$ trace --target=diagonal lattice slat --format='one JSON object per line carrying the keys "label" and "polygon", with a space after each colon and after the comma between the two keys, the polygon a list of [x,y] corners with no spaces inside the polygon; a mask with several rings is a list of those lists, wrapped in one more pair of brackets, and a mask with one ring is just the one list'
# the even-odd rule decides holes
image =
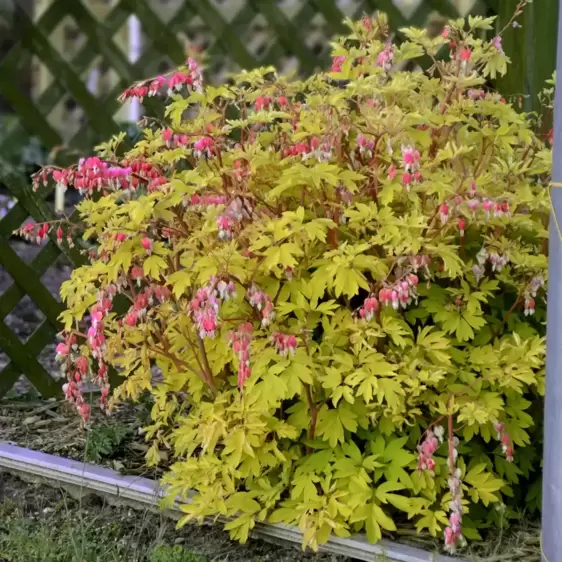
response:
{"label": "diagonal lattice slat", "polygon": [[[45,36],[49,36],[53,31],[68,7],[72,9],[76,19],[76,10],[83,7],[80,3],[63,4],[59,1],[50,6],[35,25],[42,31]],[[36,105],[41,115],[49,115],[65,93],[65,88],[56,81],[53,81],[37,100]],[[75,68],[78,74],[82,75],[94,61],[98,53],[97,44],[89,38],[87,42],[71,61],[71,65]],[[118,4],[108,15],[101,30],[105,34],[111,38],[125,23],[131,13]],[[0,144],[0,154],[4,147],[14,143],[21,145],[25,137],[25,129],[20,126],[16,126],[8,133]],[[19,43],[5,58],[0,65],[0,71],[14,74],[14,65],[22,55]],[[80,143],[77,147],[74,143],[75,148],[86,150],[88,147]],[[15,103],[11,96],[9,101]],[[30,59],[26,56],[25,61]]]}
{"label": "diagonal lattice slat", "polygon": [[91,120],[91,126],[101,134],[108,137],[120,129],[110,115],[103,111],[103,107],[88,90],[74,70],[70,67],[53,47],[43,33],[34,26],[30,16],[20,7],[18,15],[22,23],[22,44],[42,60],[55,78],[82,106],[86,114],[96,118]]}
{"label": "diagonal lattice slat", "polygon": [[[50,344],[61,327],[58,317],[63,309],[62,304],[56,300],[40,281],[41,276],[56,260],[62,252],[77,265],[84,263],[84,259],[78,251],[60,247],[51,239],[28,266],[7,243],[12,230],[30,215],[37,221],[53,220],[54,216],[43,200],[50,190],[46,187],[35,194],[22,176],[18,175],[3,162],[0,166],[0,182],[10,187],[11,191],[18,196],[18,203],[0,222],[0,242],[3,248],[0,254],[0,264],[14,281],[0,296],[0,348],[8,355],[10,362],[0,373],[0,397],[7,392],[23,372],[41,394],[46,397],[60,393],[60,384],[55,381],[36,358],[46,345]],[[28,295],[45,316],[44,320],[31,336],[26,343],[22,343],[3,321],[25,295]]]}
{"label": "diagonal lattice slat", "polygon": [[203,21],[208,27],[217,39],[217,43],[220,44],[223,52],[230,52],[235,62],[242,68],[251,68],[259,66],[259,60],[250,53],[246,48],[240,37],[234,30],[234,26],[229,25],[227,21],[223,19],[219,11],[207,0],[194,0],[185,3],[184,8],[185,12],[190,13],[194,11],[199,14]]}

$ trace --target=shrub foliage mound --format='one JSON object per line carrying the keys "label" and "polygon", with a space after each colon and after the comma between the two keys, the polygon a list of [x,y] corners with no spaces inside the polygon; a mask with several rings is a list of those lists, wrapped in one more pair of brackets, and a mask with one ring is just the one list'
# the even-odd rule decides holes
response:
{"label": "shrub foliage mound", "polygon": [[[66,331],[58,350],[68,381],[65,391],[86,419],[90,410],[80,393],[81,382],[93,378],[103,384],[102,405],[108,403],[107,371],[113,366],[126,377],[113,399],[137,398],[146,390],[154,396],[148,462],[157,463],[163,450],[174,462],[166,478],[173,495],[195,491],[183,521],[218,515],[235,517],[227,525],[235,539],[245,540],[257,520],[298,525],[312,548],[330,537],[365,531],[372,542],[410,520],[417,530],[443,535],[449,551],[538,497],[540,399],[544,382],[544,303],[550,152],[534,134],[528,118],[485,87],[486,80],[506,71],[509,60],[501,48],[501,34],[489,43],[478,38],[493,22],[480,18],[451,23],[440,37],[430,38],[420,29],[403,29],[404,43],[392,45],[384,15],[350,24],[350,34],[333,45],[333,68],[302,81],[280,77],[270,68],[240,73],[229,86],[204,87],[195,61],[174,73],[132,86],[123,97],[165,96],[167,121],[146,120],[143,139],[127,151],[118,137],[102,147],[99,154],[65,170],[43,170],[36,182],[52,179],[90,195],[79,206],[91,247],[89,264],[76,270],[63,288]],[[428,72],[399,70],[402,62],[418,58],[433,64]],[[65,222],[56,233],[62,244],[68,227]],[[163,372],[160,380],[152,377],[155,364]],[[40,227],[39,238],[46,237],[51,226]]]}

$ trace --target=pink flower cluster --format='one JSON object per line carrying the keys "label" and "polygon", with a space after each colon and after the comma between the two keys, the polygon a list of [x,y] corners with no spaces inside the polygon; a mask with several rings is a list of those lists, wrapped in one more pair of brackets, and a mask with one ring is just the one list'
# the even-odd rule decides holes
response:
{"label": "pink flower cluster", "polygon": [[[469,210],[474,217],[477,212],[481,208],[489,219],[492,214],[497,218],[505,217],[510,215],[510,206],[508,201],[495,201],[488,199],[481,198],[476,195],[476,184],[473,182],[467,195],[457,195],[448,202],[441,203],[438,210],[441,223],[444,226],[451,218],[452,210],[449,205],[453,205],[453,211],[459,212],[461,206],[465,200]],[[459,217],[458,222],[459,230],[463,231],[466,224],[464,217]],[[465,234],[462,231],[461,236]]]}
{"label": "pink flower cluster", "polygon": [[535,309],[536,304],[534,298],[533,298],[529,296],[525,296],[524,303],[524,314],[525,316],[529,316],[534,314],[536,310]]}
{"label": "pink flower cluster", "polygon": [[187,62],[187,68],[183,71],[177,71],[165,76],[159,76],[156,78],[139,83],[126,89],[119,98],[119,101],[124,102],[130,99],[135,98],[142,102],[145,97],[152,97],[158,95],[163,89],[167,90],[168,96],[181,91],[185,86],[196,91],[201,91],[202,85],[202,72],[199,66],[194,59],[189,58]]}
{"label": "pink flower cluster", "polygon": [[479,101],[485,99],[486,95],[485,91],[481,89],[476,89],[472,88],[466,91],[466,93],[468,97],[469,98],[473,101]]}
{"label": "pink flower cluster", "polygon": [[[21,237],[28,241],[40,244],[44,242],[54,227],[48,223],[42,223],[35,225],[32,223],[27,223],[19,229],[15,230],[13,234]],[[57,243],[61,244],[64,238],[64,233],[60,225],[56,230],[56,237]],[[74,246],[71,232],[69,231],[66,237],[69,248]]]}
{"label": "pink flower cluster", "polygon": [[168,128],[162,131],[162,138],[166,144],[167,148],[185,147],[188,143],[188,136],[185,134],[178,134],[173,132],[173,130]]}
{"label": "pink flower cluster", "polygon": [[219,234],[219,239],[224,240],[231,240],[233,236],[233,221],[226,216],[222,215],[216,218]]}
{"label": "pink flower cluster", "polygon": [[260,290],[253,284],[248,291],[246,296],[250,305],[258,310],[261,314],[261,323],[264,328],[272,322],[275,317],[274,306],[272,301],[266,293]]}
{"label": "pink flower cluster", "polygon": [[384,49],[378,54],[377,59],[377,65],[382,68],[387,72],[391,71],[394,58],[394,52],[393,47],[391,43],[387,43]]}
{"label": "pink flower cluster", "polygon": [[419,282],[418,276],[414,274],[409,274],[406,278],[401,281],[396,282],[391,288],[384,288],[379,291],[379,300],[382,305],[391,305],[396,310],[401,307],[406,308],[413,300],[417,299],[417,295],[416,288]]}
{"label": "pink flower cluster", "polygon": [[535,275],[531,280],[524,294],[524,315],[527,316],[535,314],[535,299],[537,295],[538,290],[546,284],[542,275]]}
{"label": "pink flower cluster", "polygon": [[[67,378],[68,382],[63,385],[63,389],[66,399],[71,403],[75,404],[84,421],[88,421],[90,414],[90,405],[85,402],[81,390],[81,385],[90,374],[92,368],[90,359],[83,355],[74,355],[78,349],[76,336],[66,334],[63,341],[56,346],[57,360],[63,360],[62,369]],[[87,332],[87,342],[90,349],[92,359],[97,360],[98,366],[96,375],[92,380],[101,386],[100,406],[105,409],[109,392],[108,369],[103,360],[105,348],[104,319],[112,309],[112,300],[117,291],[115,286],[112,286],[105,291],[101,291],[98,295],[97,302],[90,311],[90,326]]]}
{"label": "pink flower cluster", "polygon": [[163,76],[160,76],[152,80],[143,82],[128,88],[122,93],[118,100],[122,103],[130,99],[136,98],[142,102],[145,97],[152,97],[158,95],[163,88],[167,84],[169,80]]}
{"label": "pink flower cluster", "polygon": [[418,471],[428,471],[433,474],[435,466],[435,460],[434,462],[433,457],[439,446],[443,441],[444,430],[442,426],[437,426],[432,429],[430,427],[424,435],[422,440],[417,448],[418,452]]}
{"label": "pink flower cluster", "polygon": [[[172,294],[168,287],[154,284],[146,287],[135,296],[133,304],[129,309],[124,320],[125,325],[132,327],[136,326],[139,320],[141,320],[147,316],[148,310],[151,307],[157,302],[162,303],[168,300]],[[136,277],[137,284],[140,284],[141,277]],[[140,272],[136,272],[137,276]],[[142,274],[142,268],[140,273]]]}
{"label": "pink flower cluster", "polygon": [[502,54],[505,54],[503,49],[502,42],[502,38],[499,34],[491,40],[490,44]]}
{"label": "pink flower cluster", "polygon": [[128,185],[123,188],[125,192],[134,191],[142,184],[148,184],[146,189],[150,192],[154,191],[168,182],[167,178],[163,175],[157,167],[141,158],[130,161],[125,160],[123,163],[124,166],[129,166],[132,171],[132,177],[131,177]]}
{"label": "pink flower cluster", "polygon": [[62,385],[63,391],[67,401],[75,405],[84,422],[88,422],[90,415],[90,404],[86,403],[84,400],[79,384],[72,380]]}
{"label": "pink flower cluster", "polygon": [[271,339],[274,345],[277,352],[283,357],[290,353],[291,355],[295,355],[296,351],[297,344],[297,340],[295,336],[288,334],[284,334],[280,332],[277,332],[273,334]]}
{"label": "pink flower cluster", "polygon": [[[410,184],[421,180],[420,163],[420,152],[410,145],[406,146],[401,146],[402,154],[402,163],[404,171],[402,178],[402,182],[409,192]],[[391,179],[393,179],[396,173],[394,166],[390,172],[389,170],[389,177],[392,173]]]}
{"label": "pink flower cluster", "polygon": [[270,96],[266,95],[264,96],[258,96],[255,101],[255,109],[258,111],[264,110],[269,108],[272,102],[272,98]]}
{"label": "pink flower cluster", "polygon": [[144,278],[144,271],[142,267],[138,266],[133,266],[130,271],[129,275],[134,282],[136,282],[137,286],[140,287],[141,283]]}
{"label": "pink flower cluster", "polygon": [[356,141],[359,148],[360,154],[369,158],[372,156],[372,152],[375,144],[373,139],[369,139],[362,135],[359,135]]}
{"label": "pink flower cluster", "polygon": [[[72,180],[73,185],[81,193],[110,188],[115,189],[119,189],[126,186],[130,178],[132,171],[132,167],[123,167],[113,166],[101,160],[97,157],[91,157],[80,160],[75,174]],[[66,171],[53,171],[53,178],[58,184],[64,187],[68,186],[67,181]]]}
{"label": "pink flower cluster", "polygon": [[[57,345],[57,358],[63,358],[64,360],[62,367],[67,377],[68,382],[63,385],[63,391],[68,402],[75,405],[84,422],[88,421],[91,411],[90,404],[86,403],[81,390],[81,386],[90,373],[90,363],[87,357],[82,355],[74,356],[69,352],[64,354],[65,350],[61,348],[67,343]],[[100,364],[98,375],[94,380],[101,384],[100,406],[105,409],[109,392],[109,385],[107,381],[107,368],[104,364]],[[78,346],[74,345],[71,347],[75,348]]]}
{"label": "pink flower cluster", "polygon": [[445,548],[449,553],[454,553],[459,545],[464,544],[464,539],[462,535],[462,519],[463,511],[462,498],[463,496],[461,478],[461,470],[455,466],[458,455],[457,449],[459,442],[458,437],[453,437],[450,445],[453,455],[449,460],[449,467],[450,473],[448,481],[449,490],[451,495],[449,523],[444,532]]}
{"label": "pink flower cluster", "polygon": [[442,225],[445,225],[449,219],[450,213],[449,207],[447,203],[442,203],[439,208],[439,214],[440,220]]}
{"label": "pink flower cluster", "polygon": [[231,299],[236,297],[236,289],[235,284],[231,281],[227,281],[221,280],[216,283],[216,290],[221,300],[225,302]]}
{"label": "pink flower cluster", "polygon": [[402,152],[402,157],[404,170],[408,172],[414,172],[419,170],[420,164],[420,152],[410,145],[406,146],[403,145],[401,148]]}
{"label": "pink flower cluster", "polygon": [[362,24],[364,28],[367,32],[370,32],[372,29],[372,22],[369,16],[363,16],[362,20]]}
{"label": "pink flower cluster", "polygon": [[282,154],[283,157],[296,156],[302,156],[303,158],[312,151],[311,147],[307,144],[303,143],[298,143],[294,145],[283,149]]}
{"label": "pink flower cluster", "polygon": [[482,199],[478,198],[473,195],[474,192],[471,189],[471,198],[467,199],[467,206],[474,216],[480,207],[488,218],[493,214],[494,217],[499,218],[510,215],[510,209],[508,201],[493,201],[489,199]]}
{"label": "pink flower cluster", "polygon": [[508,462],[512,462],[514,455],[514,451],[512,443],[510,436],[506,432],[504,424],[500,422],[496,422],[494,425],[494,430],[496,431],[497,437],[501,444],[503,454],[505,455]]}
{"label": "pink flower cluster", "polygon": [[104,328],[104,318],[110,313],[112,306],[112,298],[107,294],[102,292],[98,297],[98,301],[90,311],[90,326],[87,333],[87,337],[89,346],[92,351],[92,356],[102,362],[106,350]]}
{"label": "pink flower cluster", "polygon": [[332,147],[330,143],[325,138],[323,142],[317,136],[313,136],[310,140],[310,148],[302,154],[302,159],[306,160],[309,158],[314,157],[320,162],[329,162],[332,157]]}
{"label": "pink flower cluster", "polygon": [[62,170],[57,168],[45,168],[33,176],[33,186],[36,190],[41,183],[46,186],[50,175],[60,188],[65,189],[72,186],[79,190],[81,194],[90,195],[95,191],[120,190],[126,193],[136,190],[141,184],[148,183],[149,191],[168,182],[167,180],[154,165],[141,159],[136,159],[132,161],[124,160],[117,166],[104,161],[97,157],[91,157],[85,159],[81,159],[77,167]]}
{"label": "pink flower cluster", "polygon": [[149,255],[152,251],[152,247],[153,243],[151,238],[144,236],[141,240],[141,245],[146,251]]}
{"label": "pink flower cluster", "polygon": [[464,48],[459,51],[459,55],[460,59],[463,63],[468,63],[472,57],[472,51],[468,48]]}
{"label": "pink flower cluster", "polygon": [[234,176],[238,181],[242,181],[247,178],[251,175],[251,170],[246,160],[240,159],[234,160],[234,168],[233,172]]}
{"label": "pink flower cluster", "polygon": [[[509,257],[505,254],[500,254],[495,251],[489,251],[483,246],[476,256],[477,261],[479,266],[478,270],[482,275],[485,270],[485,265],[488,261],[492,266],[492,272],[501,272],[505,266],[509,263]],[[472,270],[476,273],[475,268]]]}
{"label": "pink flower cluster", "polygon": [[217,206],[221,205],[226,204],[227,200],[225,196],[210,195],[206,195],[192,194],[189,200],[189,204],[193,207],[198,210],[202,210],[210,206]]}
{"label": "pink flower cluster", "polygon": [[365,300],[362,307],[360,308],[359,313],[360,317],[368,321],[372,320],[376,313],[379,308],[379,302],[375,296],[371,296],[366,299]]}
{"label": "pink flower cluster", "polygon": [[343,64],[344,64],[346,60],[346,56],[334,56],[332,60],[331,72],[337,73],[341,72]]}
{"label": "pink flower cluster", "polygon": [[409,257],[410,264],[414,272],[417,272],[420,268],[425,268],[427,273],[430,274],[428,269],[431,262],[431,258],[427,255],[415,255]]}
{"label": "pink flower cluster", "polygon": [[194,151],[194,155],[199,158],[204,157],[209,159],[214,152],[214,141],[212,137],[206,136],[194,142],[193,147]]}
{"label": "pink flower cluster", "polygon": [[64,341],[56,345],[56,360],[62,360],[70,355],[72,351],[77,351],[77,339],[75,335],[67,335],[62,336],[64,337]]}
{"label": "pink flower cluster", "polygon": [[193,320],[196,322],[199,332],[200,338],[214,338],[219,325],[219,310],[220,302],[228,300],[236,295],[235,287],[233,283],[224,281],[213,277],[206,286],[199,289],[190,303],[190,308]]}
{"label": "pink flower cluster", "polygon": [[167,92],[168,96],[181,92],[184,86],[189,87],[193,85],[193,79],[191,75],[192,74],[180,72],[176,72],[168,79],[167,86]]}
{"label": "pink flower cluster", "polygon": [[242,390],[244,383],[251,375],[250,360],[250,345],[253,329],[252,324],[248,322],[239,326],[236,332],[233,331],[229,333],[229,339],[234,351],[238,357],[238,386],[240,390]]}

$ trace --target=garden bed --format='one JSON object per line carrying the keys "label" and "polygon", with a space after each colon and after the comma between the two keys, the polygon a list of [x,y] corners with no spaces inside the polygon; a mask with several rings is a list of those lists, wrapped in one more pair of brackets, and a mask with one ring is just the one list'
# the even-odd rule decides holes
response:
{"label": "garden bed", "polygon": [[[96,464],[112,469],[122,474],[157,479],[166,465],[158,468],[147,469],[144,463],[146,445],[139,429],[147,419],[149,404],[125,404],[117,409],[114,415],[109,418],[94,407],[92,423],[88,431],[84,430],[74,409],[63,401],[43,401],[21,398],[17,400],[0,400],[0,431],[3,441],[31,449],[79,461],[96,459]],[[534,521],[515,525],[490,535],[481,543],[471,542],[470,550],[458,553],[466,560],[472,562],[506,562],[523,560],[531,562],[540,560],[540,530]],[[418,534],[408,527],[400,527],[392,538],[401,543],[434,552],[440,545],[439,540],[424,534]],[[222,532],[213,529],[212,537],[216,533],[225,540]],[[323,558],[319,556],[318,560],[344,560],[340,558]],[[256,560],[284,560],[281,558],[257,558]],[[177,536],[182,539],[185,531],[179,531]],[[206,533],[197,529],[195,536]],[[237,548],[237,543],[228,543]],[[195,557],[192,562],[200,562]]]}

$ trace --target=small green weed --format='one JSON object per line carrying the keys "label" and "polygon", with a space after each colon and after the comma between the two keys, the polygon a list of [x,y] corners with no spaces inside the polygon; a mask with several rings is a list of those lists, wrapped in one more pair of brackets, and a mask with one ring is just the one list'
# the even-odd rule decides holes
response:
{"label": "small green weed", "polygon": [[85,451],[85,460],[88,462],[99,462],[104,458],[110,458],[116,455],[122,447],[132,436],[132,428],[126,425],[117,423],[94,425],[89,433]]}

